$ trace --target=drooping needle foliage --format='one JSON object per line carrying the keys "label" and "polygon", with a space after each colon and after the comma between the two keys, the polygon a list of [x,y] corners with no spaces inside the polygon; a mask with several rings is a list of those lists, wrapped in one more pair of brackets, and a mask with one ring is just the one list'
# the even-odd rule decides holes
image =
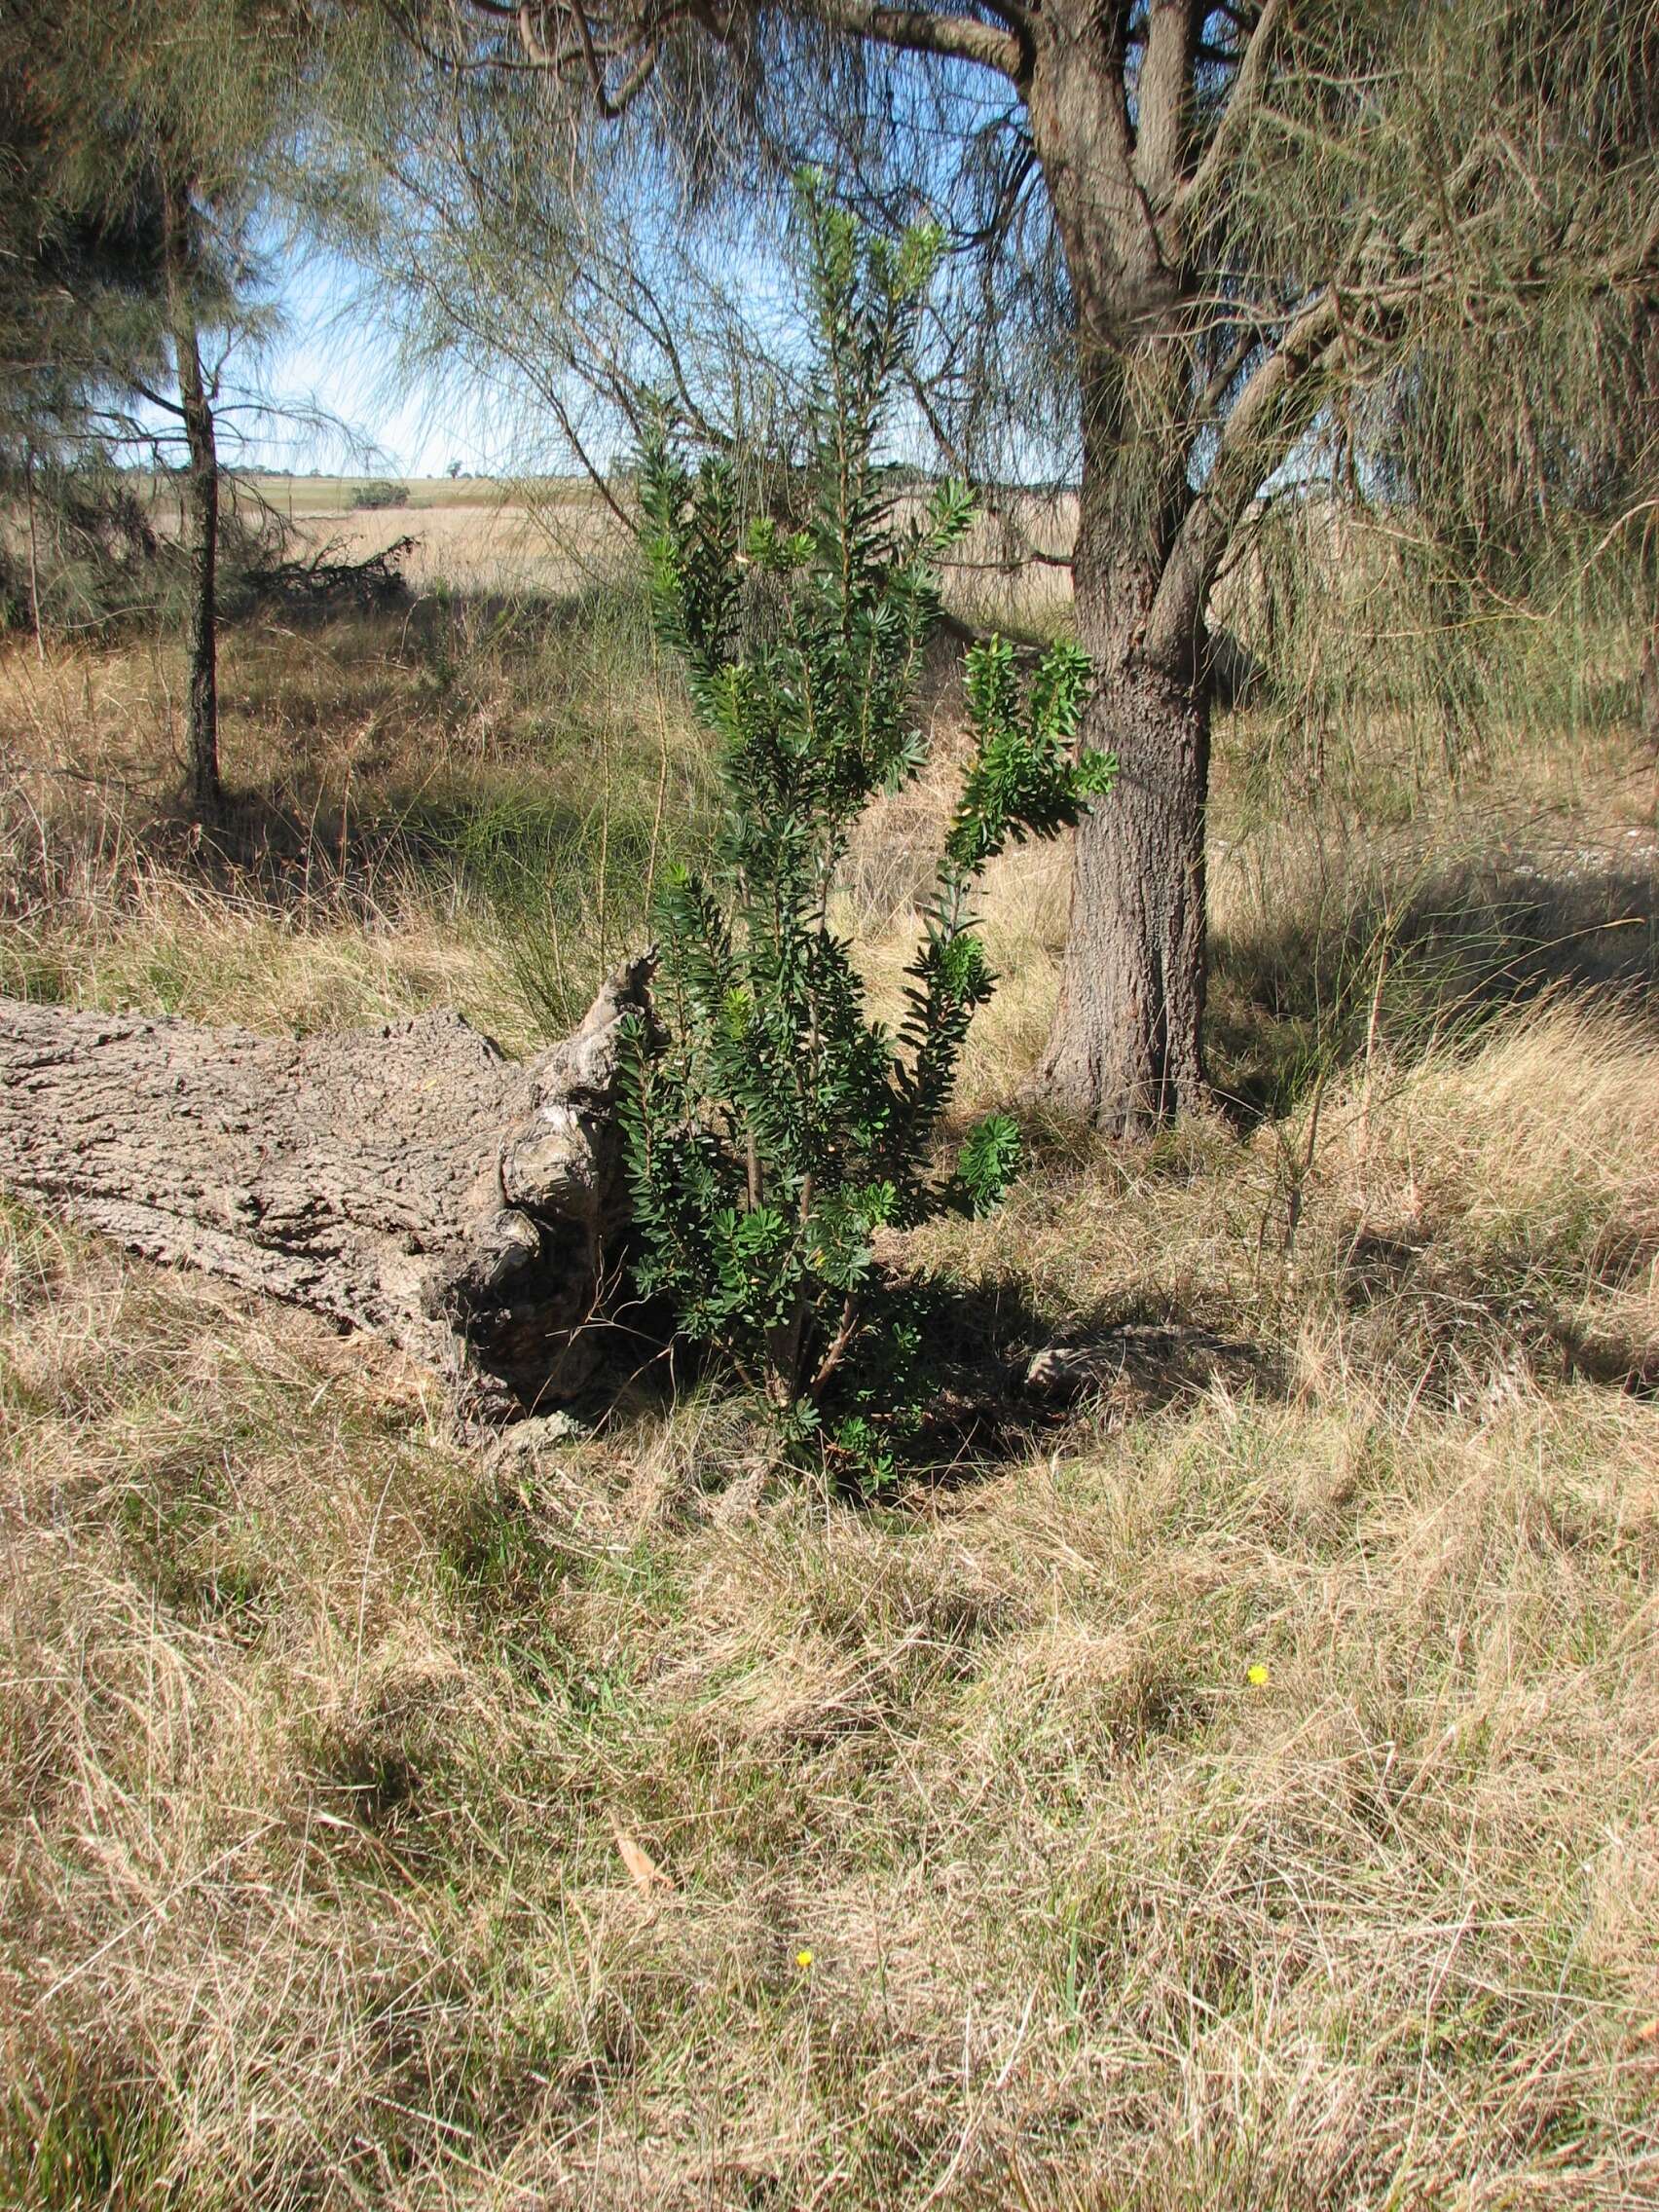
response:
{"label": "drooping needle foliage", "polygon": [[815,320],[809,521],[797,530],[741,516],[729,464],[715,457],[691,466],[665,432],[648,440],[641,472],[658,623],[685,666],[695,707],[719,745],[724,813],[707,872],[677,872],[659,899],[658,1028],[637,1028],[625,1123],[643,1290],[668,1298],[686,1336],[709,1343],[774,1405],[789,1440],[820,1436],[839,1470],[866,1482],[882,1480],[927,1399],[918,1308],[875,1262],[876,1233],[997,1203],[1019,1161],[1019,1131],[1007,1115],[988,1118],[942,1165],[935,1159],[966,1035],[996,982],[974,924],[973,890],[982,866],[1012,841],[1055,835],[1110,786],[1114,762],[1074,747],[1091,671],[1076,645],[1056,644],[1023,683],[1009,644],[995,639],[969,651],[966,691],[977,744],[953,811],[897,1030],[869,1017],[852,948],[830,924],[830,898],[855,821],[874,795],[915,777],[926,752],[910,712],[922,655],[940,611],[936,566],[971,526],[974,500],[964,486],[946,483],[918,511],[878,459],[894,387],[940,247],[936,234],[915,229],[896,244],[866,240],[808,183],[801,194]]}

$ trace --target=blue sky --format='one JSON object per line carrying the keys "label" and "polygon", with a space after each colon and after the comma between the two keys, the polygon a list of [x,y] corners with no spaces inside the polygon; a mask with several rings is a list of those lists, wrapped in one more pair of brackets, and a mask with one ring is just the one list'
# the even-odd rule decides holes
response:
{"label": "blue sky", "polygon": [[[410,375],[401,362],[384,309],[350,265],[335,257],[314,256],[279,266],[272,296],[280,313],[280,328],[253,367],[234,361],[226,375],[222,450],[233,464],[265,469],[405,478],[441,477],[455,461],[469,474],[504,477],[533,462],[516,436],[523,424],[506,387]],[[1275,471],[1274,486],[1291,484],[1316,461],[1317,430]],[[769,281],[756,287],[762,321],[789,317],[790,309]],[[236,403],[254,389],[270,400],[269,410],[240,410]],[[570,457],[560,456],[553,465],[572,466]],[[1207,457],[1196,456],[1200,475]]]}
{"label": "blue sky", "polygon": [[[272,402],[269,413],[237,415],[243,443],[240,465],[344,473],[424,476],[442,474],[452,460],[473,473],[503,464],[498,441],[493,454],[486,394],[450,391],[401,373],[391,334],[354,270],[340,260],[314,258],[280,269],[273,291],[282,326],[252,370],[234,356],[225,376],[227,397],[256,388]],[[306,420],[320,413],[328,423]]]}

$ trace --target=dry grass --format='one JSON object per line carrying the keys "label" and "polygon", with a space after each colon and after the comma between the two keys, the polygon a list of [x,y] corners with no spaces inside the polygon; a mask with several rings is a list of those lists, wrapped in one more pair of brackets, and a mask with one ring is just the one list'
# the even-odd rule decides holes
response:
{"label": "dry grass", "polygon": [[228,633],[221,653],[222,758],[234,807],[223,832],[207,848],[170,809],[181,779],[181,678],[175,655],[144,646],[60,648],[44,668],[16,649],[0,660],[0,989],[267,1026],[311,1027],[390,1017],[445,998],[517,1047],[571,1021],[603,968],[639,932],[645,881],[705,811],[706,759],[672,685],[661,680],[639,594],[595,584],[568,601],[430,598],[388,619],[350,617],[297,631],[273,620]]}
{"label": "dry grass", "polygon": [[[742,1407],[698,1395],[620,1409],[601,1435],[536,1460],[461,1451],[421,1376],[376,1347],[7,1209],[0,1224],[0,2202],[39,2208],[1032,2206],[1054,2212],[1641,2206],[1659,2194],[1659,1037],[1652,1007],[1652,791],[1635,755],[1578,765],[1558,805],[1446,807],[1406,827],[1302,808],[1270,830],[1240,725],[1228,734],[1216,853],[1218,1048],[1250,1116],[1128,1157],[1056,1129],[1000,1218],[933,1234],[917,1255],[1041,1333],[1167,1321],[1248,1340],[1256,1358],[1206,1382],[1141,1371],[878,1509],[857,1510],[771,1477]],[[693,811],[700,764],[619,608],[529,637],[463,604],[399,638],[356,625],[230,641],[228,760],[245,798],[236,852],[203,857],[166,817],[170,669],[135,653],[7,659],[6,985],[275,1025],[349,1019],[452,997],[523,1043],[537,1019],[501,930],[541,826],[649,819],[665,759],[670,815]],[[987,931],[1008,981],[970,1067],[970,1103],[1008,1093],[1039,1042],[1056,976],[1064,874],[1051,856],[1014,856],[986,891]],[[903,966],[946,779],[870,822],[843,893],[880,992]],[[594,957],[592,838],[566,915],[571,966]],[[631,1879],[619,1832],[669,1878]]]}
{"label": "dry grass", "polygon": [[[708,1404],[628,1420],[554,1464],[493,1468],[443,1444],[414,1379],[366,1348],[14,1218],[8,1237],[4,1992],[15,2199],[67,2203],[1638,2205],[1659,2183],[1652,2017],[1659,2009],[1659,1679],[1650,1604],[1659,1552],[1659,1436],[1650,1400],[1564,1376],[1496,1307],[1472,1327],[1404,1283],[1354,1306],[1336,1262],[1368,1224],[1400,1223],[1476,1284],[1522,1221],[1543,1231],[1531,1289],[1653,1342],[1659,1217],[1649,1041],[1559,1014],[1404,1081],[1360,1139],[1357,1106],[1333,1117],[1297,1253],[1259,1256],[1251,1216],[1273,1189],[1263,1148],[1132,1176],[1102,1161],[1045,1177],[958,1262],[996,1271],[1015,1245],[1050,1304],[1254,1293],[1287,1365],[1280,1384],[1079,1417],[1039,1454],[874,1516],[727,1475],[746,1456],[740,1417]],[[1546,1064],[1580,1077],[1573,1114],[1509,1118]],[[616,1828],[641,1842],[675,1885],[641,1896],[617,1853]]]}

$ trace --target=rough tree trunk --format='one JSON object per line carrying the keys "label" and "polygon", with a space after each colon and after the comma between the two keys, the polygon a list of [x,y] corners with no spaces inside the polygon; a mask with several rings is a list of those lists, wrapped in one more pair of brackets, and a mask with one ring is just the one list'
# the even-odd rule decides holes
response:
{"label": "rough tree trunk", "polygon": [[1174,667],[1152,665],[1132,652],[1115,666],[1109,641],[1115,609],[1088,603],[1086,572],[1080,569],[1078,634],[1103,674],[1082,734],[1084,742],[1117,754],[1120,776],[1110,795],[1084,819],[1075,835],[1069,921],[1058,1008],[1036,1085],[1045,1100],[1117,1134],[1141,1134],[1207,1101],[1200,1048],[1206,970],[1205,816],[1209,764],[1209,710],[1206,692],[1196,680],[1197,640]]}
{"label": "rough tree trunk", "polygon": [[[1206,968],[1205,833],[1210,750],[1210,699],[1203,681],[1202,577],[1182,578],[1170,563],[1191,493],[1184,477],[1172,478],[1153,424],[1122,401],[1123,347],[1115,338],[1097,345],[1102,366],[1085,381],[1084,471],[1074,570],[1077,635],[1095,671],[1095,687],[1080,732],[1081,743],[1116,755],[1119,775],[1110,794],[1085,817],[1075,833],[1068,931],[1056,1014],[1034,1087],[1043,1100],[1115,1134],[1138,1135],[1209,1102],[1200,1052]],[[1141,343],[1136,377],[1141,404],[1162,385],[1171,420],[1185,360],[1176,332]]]}
{"label": "rough tree trunk", "polygon": [[[1170,564],[1193,501],[1193,303],[1188,276],[1148,213],[1178,171],[1188,116],[1173,81],[1149,104],[1137,137],[1124,103],[1123,63],[1087,0],[1053,11],[1063,33],[1039,50],[1026,101],[1072,282],[1083,463],[1074,567],[1078,635],[1095,669],[1095,692],[1079,737],[1119,757],[1116,788],[1081,824],[1075,838],[1070,918],[1058,1010],[1034,1088],[1043,1099],[1116,1133],[1141,1133],[1206,1100],[1200,1051],[1205,961],[1204,831],[1209,757],[1208,703],[1198,680],[1205,581],[1198,564],[1172,594]],[[1187,69],[1185,39],[1170,42],[1166,25],[1159,40],[1161,69]]]}
{"label": "rough tree trunk", "polygon": [[0,1000],[0,1185],[159,1261],[182,1261],[389,1339],[440,1373],[466,1418],[506,1418],[580,1389],[596,1360],[590,1321],[626,1207],[613,1108],[621,1017],[645,1008],[648,961],[619,969],[571,1038],[521,1066],[454,1013],[296,1042],[160,1020]]}

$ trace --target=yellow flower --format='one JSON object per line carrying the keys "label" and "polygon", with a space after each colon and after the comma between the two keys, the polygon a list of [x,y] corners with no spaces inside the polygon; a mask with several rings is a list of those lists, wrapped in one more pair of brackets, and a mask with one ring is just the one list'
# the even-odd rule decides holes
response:
{"label": "yellow flower", "polygon": [[795,1963],[798,1969],[804,1972],[810,1969],[813,1963],[814,1954],[810,1948],[801,1948],[795,1955]]}
{"label": "yellow flower", "polygon": [[1258,1662],[1248,1668],[1246,1677],[1249,1684],[1254,1687],[1263,1687],[1268,1684],[1270,1677],[1269,1668],[1265,1664]]}

